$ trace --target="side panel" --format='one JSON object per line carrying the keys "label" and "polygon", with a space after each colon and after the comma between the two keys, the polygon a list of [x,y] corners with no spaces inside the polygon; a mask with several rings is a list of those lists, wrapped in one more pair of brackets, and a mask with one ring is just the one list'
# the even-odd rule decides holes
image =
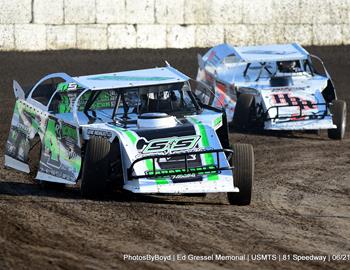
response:
{"label": "side panel", "polygon": [[78,129],[74,126],[63,122],[54,117],[50,116],[48,119],[45,134],[43,140],[43,146],[37,179],[49,181],[70,183],[70,182],[74,184],[78,178],[81,167],[81,151],[79,133]]}
{"label": "side panel", "polygon": [[225,108],[226,113],[228,122],[231,122],[233,118],[237,100],[237,95],[234,86],[217,80],[208,72],[205,70],[200,70],[199,68],[197,76],[197,81],[201,83],[196,84],[195,94],[200,100],[203,104],[211,106],[217,108]]}
{"label": "side panel", "polygon": [[28,158],[31,146],[36,135],[39,136],[42,144],[41,157],[37,179],[42,180],[67,183],[75,183],[80,173],[81,161],[81,152],[79,132],[76,127],[63,122],[43,111],[34,107],[23,100],[17,100],[16,102],[8,139],[6,144],[5,155],[5,165],[24,172],[29,173]]}
{"label": "side panel", "polygon": [[224,107],[225,109],[228,121],[230,122],[233,120],[234,112],[236,105],[237,100],[237,96],[232,85],[225,84],[218,81],[215,81],[214,89],[215,91],[216,98],[211,106],[218,108]]}
{"label": "side panel", "polygon": [[5,165],[25,172],[29,172],[28,161],[28,156],[30,148],[31,142],[37,133],[42,140],[46,124],[47,115],[46,113],[32,107],[31,105],[24,101],[20,99],[16,101],[13,115],[8,139],[6,144],[5,155]]}

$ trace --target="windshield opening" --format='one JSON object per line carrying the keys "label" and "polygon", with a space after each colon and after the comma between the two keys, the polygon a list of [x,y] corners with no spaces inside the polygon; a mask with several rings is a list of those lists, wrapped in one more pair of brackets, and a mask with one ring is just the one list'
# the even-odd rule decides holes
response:
{"label": "windshield opening", "polygon": [[197,112],[199,108],[192,94],[188,83],[177,83],[175,84],[170,84],[138,87],[132,88],[116,89],[96,91],[91,91],[87,99],[80,101],[79,110],[83,107],[83,111],[88,117],[99,118],[99,115],[114,121],[125,121],[129,119],[136,119],[137,116],[146,113],[165,113],[182,118],[185,114]]}
{"label": "windshield opening", "polygon": [[259,81],[261,79],[268,79],[272,77],[286,76],[292,76],[299,75],[307,73],[308,74],[313,75],[313,71],[311,63],[307,60],[301,60],[296,60],[281,61],[263,62],[255,62],[247,63],[245,68],[243,71],[243,76],[247,77],[255,78],[255,81]]}

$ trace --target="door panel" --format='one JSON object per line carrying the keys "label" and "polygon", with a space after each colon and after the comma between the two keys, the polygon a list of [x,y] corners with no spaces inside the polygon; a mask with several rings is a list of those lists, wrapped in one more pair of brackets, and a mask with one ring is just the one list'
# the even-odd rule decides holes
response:
{"label": "door panel", "polygon": [[76,127],[63,122],[54,117],[50,116],[48,120],[43,142],[43,146],[39,170],[41,180],[45,180],[43,173],[52,176],[60,178],[63,180],[69,181],[74,183],[78,178],[81,166],[81,152],[79,136],[79,131]]}

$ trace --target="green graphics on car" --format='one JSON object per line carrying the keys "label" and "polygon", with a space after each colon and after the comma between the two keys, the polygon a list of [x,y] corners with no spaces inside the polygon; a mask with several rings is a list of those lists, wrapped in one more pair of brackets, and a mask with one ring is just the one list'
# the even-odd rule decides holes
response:
{"label": "green graphics on car", "polygon": [[[254,161],[252,147],[248,145],[236,146],[237,150],[229,149],[228,131],[224,111],[201,103],[196,95],[188,76],[169,66],[167,67],[74,77],[61,73],[50,74],[42,78],[30,91],[28,95],[14,93],[17,99],[6,146],[5,165],[27,173],[30,171],[28,158],[31,154],[31,145],[40,144],[41,149],[40,160],[37,165],[38,171],[34,173],[37,180],[73,185],[79,183],[82,196],[89,198],[103,196],[106,192],[122,189],[135,193],[161,193],[168,194],[226,192],[231,204],[250,204]],[[231,159],[231,155],[236,155],[237,159]],[[239,160],[241,164],[234,164],[235,160]],[[46,91],[50,86],[53,91]]]}

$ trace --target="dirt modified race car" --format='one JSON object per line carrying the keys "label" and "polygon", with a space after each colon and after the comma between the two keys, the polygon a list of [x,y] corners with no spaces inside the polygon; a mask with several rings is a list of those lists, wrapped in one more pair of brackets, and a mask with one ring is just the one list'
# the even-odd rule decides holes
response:
{"label": "dirt modified race car", "polygon": [[234,144],[230,150],[225,111],[199,103],[191,90],[190,78],[171,67],[167,67],[87,76],[72,77],[64,73],[57,73],[46,76],[39,81],[28,91],[23,90],[18,83],[14,81],[14,89],[16,101],[10,132],[6,146],[5,165],[27,173],[30,173],[29,158],[30,150],[35,144],[35,137],[41,145],[40,162],[36,176],[36,180],[67,184],[76,184],[79,180],[82,195],[86,197],[100,197],[108,190],[118,188],[137,193],[194,193],[227,192],[230,204],[245,205],[250,203],[254,168],[254,157],[251,145],[243,144]]}
{"label": "dirt modified race car", "polygon": [[[211,87],[214,94],[225,106],[229,122],[238,129],[255,128],[259,127],[268,130],[319,130],[324,129],[328,130],[328,136],[333,139],[340,139],[344,137],[346,122],[346,102],[338,100],[333,82],[321,59],[310,54],[298,44],[233,47],[227,44],[221,44],[211,49],[202,57],[198,56],[199,67],[197,79]],[[221,105],[213,98],[207,98],[208,103],[214,106]],[[315,61],[321,69],[317,71]]]}

